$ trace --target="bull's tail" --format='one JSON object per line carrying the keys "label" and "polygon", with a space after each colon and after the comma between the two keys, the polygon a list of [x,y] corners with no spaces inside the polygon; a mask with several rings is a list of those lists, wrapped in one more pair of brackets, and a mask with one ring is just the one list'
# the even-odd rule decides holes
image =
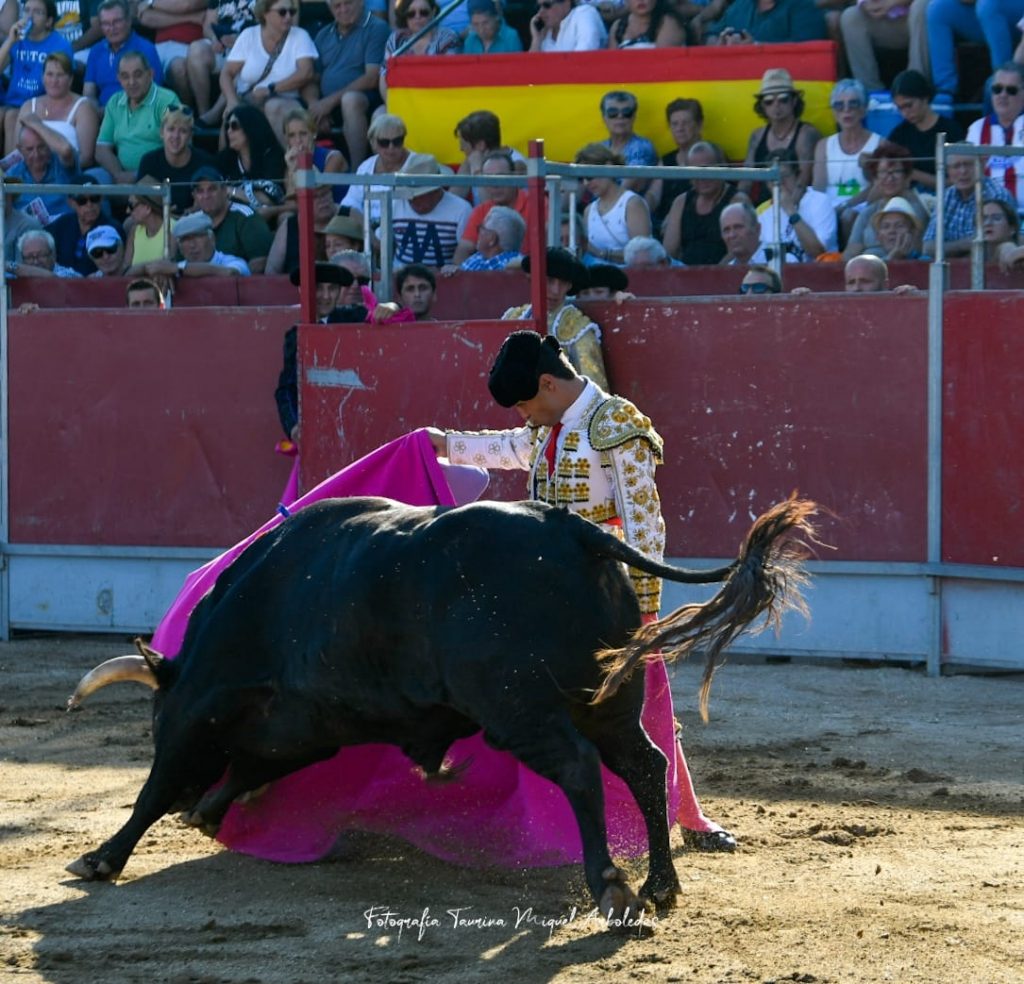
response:
{"label": "bull's tail", "polygon": [[783,612],[790,609],[808,613],[800,589],[808,582],[802,563],[811,552],[807,541],[818,543],[810,519],[818,510],[813,501],[797,499],[795,495],[771,508],[754,522],[720,590],[706,603],[685,605],[661,619],[640,627],[624,648],[600,651],[598,658],[606,663],[604,680],[594,699],[595,704],[613,695],[642,661],[662,656],[671,660],[687,657],[696,650],[703,650],[706,660],[700,695],[701,718],[708,721],[707,706],[711,683],[723,650],[753,621],[764,613],[765,621],[756,631],[778,626]]}

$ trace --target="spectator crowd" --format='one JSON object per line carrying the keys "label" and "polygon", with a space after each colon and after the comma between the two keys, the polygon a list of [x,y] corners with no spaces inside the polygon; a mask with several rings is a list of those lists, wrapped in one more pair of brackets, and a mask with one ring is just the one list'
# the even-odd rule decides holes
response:
{"label": "spectator crowd", "polygon": [[[422,56],[758,44],[834,39],[843,72],[828,100],[834,124],[826,134],[804,119],[805,96],[785,66],[769,68],[750,91],[751,106],[761,122],[747,137],[745,166],[777,166],[781,181],[774,200],[768,182],[730,181],[726,156],[705,125],[703,106],[683,93],[665,105],[662,133],[637,133],[639,97],[626,89],[607,91],[593,109],[593,140],[580,147],[573,161],[587,167],[664,164],[711,168],[707,177],[673,180],[617,179],[607,172],[585,177],[563,224],[580,267],[648,268],[718,264],[761,267],[872,256],[884,261],[930,258],[937,238],[935,135],[995,147],[1024,145],[1024,43],[1024,0],[909,0],[704,0],[542,0],[528,8],[495,0],[469,0],[438,22],[438,0],[330,0],[325,5],[281,0],[5,0],[0,9],[0,55],[5,183],[5,264],[8,278],[121,276],[153,285],[141,293],[163,300],[182,278],[290,273],[299,263],[296,168],[303,152],[323,174],[418,175],[422,183],[395,188],[384,230],[377,185],[322,185],[314,195],[316,257],[373,256],[386,243],[397,266],[440,276],[529,265],[527,197],[524,189],[488,180],[526,172],[521,152],[503,143],[498,115],[483,107],[458,122],[459,173],[480,176],[472,187],[445,182],[454,169],[410,145],[405,120],[388,109],[388,68],[405,53]],[[954,154],[947,161],[943,235],[948,256],[967,254],[980,223],[987,258],[1008,268],[1024,261],[1019,236],[1024,190],[1023,159],[994,155],[982,160]],[[953,116],[954,101],[966,97],[956,44],[970,42],[992,65],[974,120]],[[890,100],[902,120],[878,133],[867,124],[872,101]],[[18,185],[80,185],[80,194],[18,192]],[[668,133],[676,147],[660,158],[654,146]],[[366,296],[368,318],[389,316]],[[157,187],[170,183],[169,215]],[[118,184],[136,189],[120,196],[104,193]],[[351,273],[357,290],[373,271]],[[981,215],[974,189],[981,181]]]}

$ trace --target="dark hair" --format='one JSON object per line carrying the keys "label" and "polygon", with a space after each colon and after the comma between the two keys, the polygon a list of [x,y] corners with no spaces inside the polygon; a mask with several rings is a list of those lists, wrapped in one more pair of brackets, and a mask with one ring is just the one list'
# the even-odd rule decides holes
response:
{"label": "dark hair", "polygon": [[911,69],[906,69],[898,74],[892,81],[890,90],[893,97],[900,96],[912,98],[931,100],[934,95],[934,89],[929,81],[921,72]]}
{"label": "dark hair", "polygon": [[436,277],[433,271],[428,267],[419,263],[410,263],[401,267],[395,274],[397,289],[401,292],[408,277],[414,277],[425,280],[429,283],[432,289],[436,290]]}
{"label": "dark hair", "polygon": [[913,170],[913,161],[909,149],[899,144],[883,139],[872,153],[866,158],[862,168],[865,175],[872,183],[876,178],[879,165],[882,160],[891,160],[899,163],[908,176]]}
{"label": "dark hair", "polygon": [[136,59],[140,61],[144,68],[152,72],[153,68],[145,53],[137,49],[132,49],[122,48],[117,57],[116,66],[116,70],[119,71],[123,61],[131,59]]}
{"label": "dark hair", "polygon": [[998,205],[1003,212],[1012,230],[1012,241],[1017,244],[1020,231],[1020,219],[1016,207],[1002,199],[994,198],[985,198],[982,203],[982,208],[986,205]]}
{"label": "dark hair", "polygon": [[747,269],[743,279],[750,273],[756,273],[768,277],[771,283],[771,293],[780,293],[782,289],[781,279],[775,270],[763,264],[750,264]]}
{"label": "dark hair", "polygon": [[141,278],[130,281],[126,288],[126,299],[131,292],[145,290],[151,290],[155,293],[160,304],[162,306],[165,301],[163,293],[155,282],[149,279],[144,278]]}
{"label": "dark hair", "polygon": [[794,149],[790,147],[782,147],[771,151],[766,155],[765,164],[777,163],[780,167],[788,167],[794,172],[799,172],[799,160]]}
{"label": "dark hair", "polygon": [[624,102],[629,104],[635,111],[638,107],[638,100],[635,94],[624,90],[612,90],[603,95],[600,102],[600,111],[603,114],[608,104],[612,102]]}
{"label": "dark hair", "polygon": [[469,114],[458,122],[454,131],[454,135],[472,145],[482,141],[487,148],[492,149],[500,147],[501,143],[501,133],[499,117],[491,111],[481,110]]}
{"label": "dark hair", "polygon": [[[794,116],[797,120],[801,117],[805,107],[805,100],[803,90],[794,90],[789,91],[793,98]],[[759,93],[755,97],[754,112],[763,119],[767,120],[767,115],[763,107],[763,95]],[[769,95],[778,95],[784,93],[769,93]]]}
{"label": "dark hair", "polygon": [[[396,0],[395,7],[395,21],[398,28],[408,28],[408,8],[414,0]],[[426,0],[431,10],[431,19],[440,11],[436,0]]]}
{"label": "dark hair", "polygon": [[[240,102],[225,114],[225,128],[231,119],[237,119],[248,140],[251,164],[246,176],[253,179],[283,180],[286,172],[283,152],[267,118],[259,109]],[[222,174],[232,180],[242,173],[238,154],[228,145],[218,154],[217,165]]]}
{"label": "dark hair", "polygon": [[665,110],[666,116],[666,121],[670,121],[671,116],[675,113],[682,111],[689,112],[693,117],[696,123],[702,124],[704,120],[703,108],[699,100],[690,98],[678,98],[668,103]]}

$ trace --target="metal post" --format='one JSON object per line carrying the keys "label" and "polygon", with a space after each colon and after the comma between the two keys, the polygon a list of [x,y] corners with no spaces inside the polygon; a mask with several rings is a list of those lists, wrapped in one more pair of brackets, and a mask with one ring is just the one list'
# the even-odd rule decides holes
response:
{"label": "metal post", "polygon": [[314,196],[315,178],[312,155],[307,150],[298,155],[296,178],[297,216],[299,235],[300,296],[302,323],[310,324],[316,320],[315,243]]}
{"label": "metal post", "polygon": [[548,245],[554,246],[561,245],[561,217],[563,212],[562,195],[562,179],[556,176],[546,183],[548,190],[548,208],[546,241]]}
{"label": "metal post", "polygon": [[983,233],[982,215],[983,199],[983,176],[982,161],[980,157],[975,157],[974,162],[975,179],[974,188],[975,210],[975,220],[974,235],[971,246],[971,290],[984,290],[985,282],[984,264],[985,260],[985,243]]}
{"label": "metal post", "polygon": [[781,218],[781,175],[773,181],[771,186],[773,217],[773,231],[774,247],[771,257],[770,264],[781,280],[785,263],[785,250],[782,241]]}
{"label": "metal post", "polygon": [[934,216],[936,233],[935,244],[935,263],[940,264],[945,264],[945,236],[944,225],[945,211],[946,169],[945,134],[938,134],[936,138],[936,199]]}
{"label": "metal post", "polygon": [[544,195],[545,189],[544,140],[531,140],[529,144],[529,156],[527,164],[528,217],[529,235],[528,251],[531,258],[530,283],[532,312],[537,332],[543,336],[548,334],[546,283],[546,247],[544,233]]}
{"label": "metal post", "polygon": [[377,296],[380,301],[391,301],[392,293],[394,262],[394,239],[392,225],[393,187],[388,189],[381,199],[380,222],[378,227],[379,241],[380,271],[381,276],[377,286]]}

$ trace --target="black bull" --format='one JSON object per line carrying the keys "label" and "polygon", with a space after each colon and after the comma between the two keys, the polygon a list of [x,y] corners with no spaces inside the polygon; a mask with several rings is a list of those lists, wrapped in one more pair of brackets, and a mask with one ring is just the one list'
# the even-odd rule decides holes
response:
{"label": "black bull", "polygon": [[[621,919],[637,902],[608,854],[599,763],[624,779],[644,816],[649,842],[649,874],[640,894],[660,904],[671,904],[680,886],[671,859],[666,806],[666,760],[640,727],[644,661],[660,651],[672,659],[698,649],[707,656],[702,705],[721,649],[758,615],[776,619],[787,605],[799,604],[800,563],[815,504],[790,498],[756,520],[732,565],[711,571],[687,571],[652,562],[604,530],[568,512],[534,502],[473,504],[457,508],[413,507],[374,497],[321,501],[296,514],[255,542],[228,567],[192,614],[178,659],[166,660],[140,644],[141,656],[119,657],[84,677],[70,705],[114,679],[137,679],[154,687],[154,764],[126,825],[105,844],[69,865],[70,872],[86,879],[111,879],[121,871],[142,834],[167,811],[183,808],[192,823],[214,832],[236,797],[353,745],[375,741],[396,744],[429,775],[438,772],[451,742],[479,731],[492,746],[507,751],[564,790],[580,828],[587,882],[603,913]],[[708,603],[686,606],[643,628],[637,599],[623,562],[672,581],[724,584]]]}

